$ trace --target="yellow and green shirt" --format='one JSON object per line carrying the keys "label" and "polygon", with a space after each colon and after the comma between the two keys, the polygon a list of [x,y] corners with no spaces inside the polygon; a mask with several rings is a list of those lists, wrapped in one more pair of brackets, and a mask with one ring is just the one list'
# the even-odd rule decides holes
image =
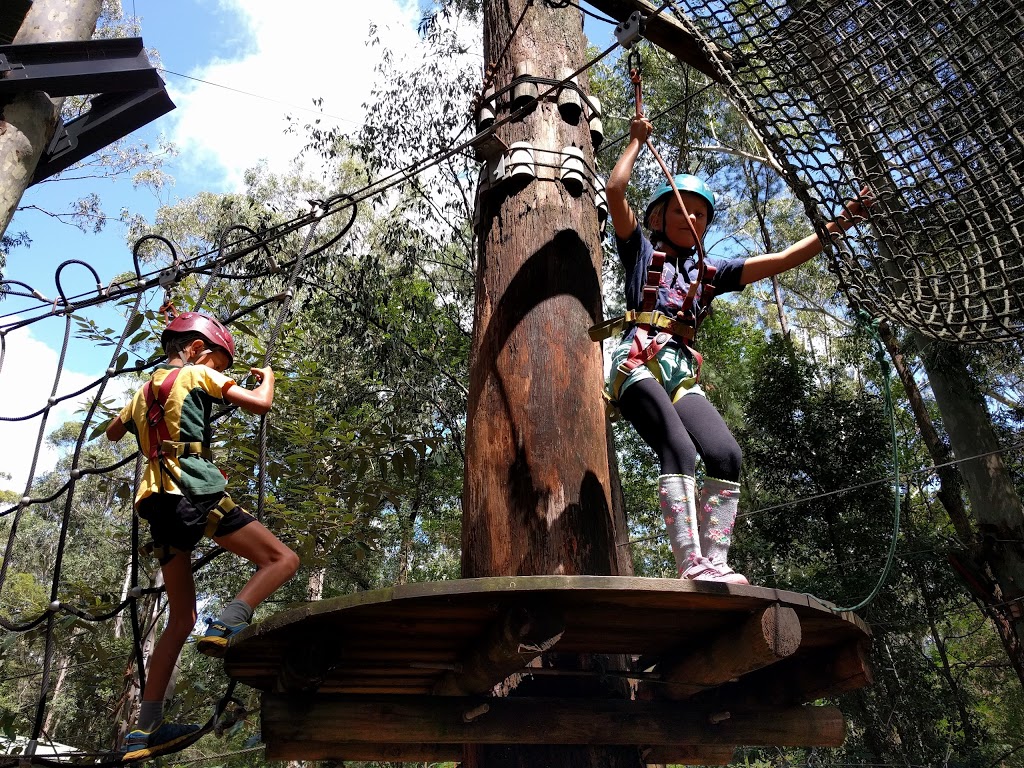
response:
{"label": "yellow and green shirt", "polygon": [[[212,440],[211,418],[213,404],[224,401],[224,394],[235,382],[229,377],[207,366],[187,365],[182,368],[171,388],[164,406],[164,418],[171,440],[179,442],[199,442],[208,447]],[[148,460],[135,500],[136,505],[147,496],[160,492],[181,495],[178,480],[188,496],[220,493],[225,490],[226,482],[222,472],[210,461],[198,455],[179,457],[165,455],[159,460]],[[120,413],[119,418],[127,430],[135,435],[144,454],[149,443],[151,430],[147,420],[147,406],[144,388],[140,389]],[[175,368],[160,364],[152,373],[150,386],[155,397],[165,377]],[[173,473],[173,477],[161,467],[161,463]],[[154,429],[153,439],[157,439]]]}

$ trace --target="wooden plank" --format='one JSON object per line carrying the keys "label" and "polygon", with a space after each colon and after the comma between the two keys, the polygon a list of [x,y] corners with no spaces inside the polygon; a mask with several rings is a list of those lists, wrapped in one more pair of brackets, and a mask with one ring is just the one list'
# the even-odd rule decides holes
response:
{"label": "wooden plank", "polygon": [[[660,658],[677,646],[681,637],[716,634],[774,603],[796,611],[802,625],[802,650],[833,647],[870,637],[867,627],[853,615],[838,616],[806,595],[756,587],[625,577],[566,576],[494,577],[412,585],[336,598],[278,614],[233,638],[224,663],[230,676],[258,688],[313,690],[321,679],[343,679],[359,666],[378,667],[385,663],[404,668],[416,663],[445,665],[464,664],[473,646],[504,611],[529,610],[565,615],[565,631],[558,645],[559,652],[618,654]],[[313,664],[304,648],[321,646],[326,663]],[[288,665],[301,667],[297,675],[294,670],[279,671]],[[425,632],[412,630],[422,620]]]}
{"label": "wooden plank", "polygon": [[752,616],[739,628],[721,633],[701,648],[688,652],[685,659],[667,667],[663,673],[666,684],[656,688],[667,698],[681,700],[768,666],[796,653],[801,641],[801,626],[794,609],[775,604],[759,611]]}
{"label": "wooden plank", "polygon": [[482,698],[414,696],[345,696],[291,697],[265,692],[262,697],[262,733],[267,744],[312,740],[375,744],[455,743],[468,744],[662,745],[841,746],[846,728],[841,712],[835,707],[806,707],[764,712],[707,713],[670,701],[644,702],[618,699]]}
{"label": "wooden plank", "polygon": [[[329,760],[388,763],[457,763],[462,761],[463,752],[462,744],[368,744],[336,743],[321,741],[283,741],[267,745],[264,759],[285,761],[300,760],[320,761]],[[728,765],[737,751],[733,746],[702,746],[687,744],[672,744],[664,746],[653,746],[643,751],[643,758],[647,765]]]}
{"label": "wooden plank", "polygon": [[[264,756],[266,760],[287,761],[303,760],[312,761],[336,760],[343,761],[429,763],[460,762],[463,756],[462,744],[399,744],[377,745],[302,741],[292,742],[283,741],[267,746]],[[669,745],[643,749],[643,757],[648,765],[682,764],[687,765],[728,765],[734,757],[735,746],[707,746]]]}
{"label": "wooden plank", "polygon": [[[434,615],[449,615],[447,611],[457,611],[464,616],[476,615],[498,599],[530,594],[532,601],[544,597],[561,600],[567,605],[606,605],[638,610],[663,611],[724,611],[733,613],[756,610],[767,603],[778,602],[797,608],[805,608],[824,617],[833,616],[825,604],[811,601],[807,596],[781,590],[672,579],[652,579],[633,577],[577,576],[530,576],[526,577],[494,577],[410,584],[372,592],[361,592],[321,601],[278,613],[248,628],[233,639],[232,650],[292,624],[305,623],[330,630],[340,621],[351,623],[362,615],[415,616],[439,612]],[[850,613],[839,618],[856,624],[866,632],[866,625]]]}
{"label": "wooden plank", "polygon": [[[642,0],[590,0],[591,5],[619,21],[623,21],[635,10],[640,10],[648,19],[644,37],[690,66],[707,75],[715,81],[721,82],[722,78],[717,68],[709,59],[695,37],[673,17],[669,8],[655,16],[658,6]],[[718,54],[728,60],[728,54]]]}
{"label": "wooden plank", "polygon": [[563,634],[565,627],[563,616],[554,613],[532,611],[519,607],[505,612],[486,632],[480,645],[474,648],[460,663],[461,669],[445,672],[434,688],[435,695],[460,696],[485,693],[514,673],[520,671],[534,659],[553,646]]}
{"label": "wooden plank", "polygon": [[665,745],[650,748],[643,750],[642,754],[645,761],[648,765],[661,765],[676,764],[696,766],[705,765],[727,765],[732,762],[735,752],[735,746],[703,745]]}
{"label": "wooden plank", "polygon": [[457,744],[397,744],[379,745],[302,741],[289,742],[284,741],[266,745],[265,760],[288,761],[304,760],[311,761],[340,760],[345,761],[430,763],[453,762],[461,762],[463,751],[462,746]]}

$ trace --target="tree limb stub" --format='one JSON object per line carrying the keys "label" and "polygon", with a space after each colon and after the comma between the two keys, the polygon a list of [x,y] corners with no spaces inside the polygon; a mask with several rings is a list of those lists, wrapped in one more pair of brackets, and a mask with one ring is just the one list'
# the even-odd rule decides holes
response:
{"label": "tree limb stub", "polygon": [[733,630],[717,636],[705,646],[688,654],[684,660],[670,667],[665,673],[664,695],[672,699],[684,699],[775,663],[794,654],[801,643],[801,628],[798,616],[792,608],[775,604],[754,613],[737,632]]}
{"label": "tree limb stub", "polygon": [[446,696],[455,696],[485,693],[514,673],[522,670],[535,658],[555,644],[565,629],[564,621],[560,615],[533,611],[520,607],[508,610],[491,626],[479,644],[473,648],[462,662],[460,671],[449,672],[435,685],[434,694]]}

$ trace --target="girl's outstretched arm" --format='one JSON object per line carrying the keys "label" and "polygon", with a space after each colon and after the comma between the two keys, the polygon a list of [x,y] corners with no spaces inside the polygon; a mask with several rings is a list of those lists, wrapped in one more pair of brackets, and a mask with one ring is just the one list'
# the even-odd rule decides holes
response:
{"label": "girl's outstretched arm", "polygon": [[[747,259],[743,267],[741,278],[742,284],[749,284],[761,279],[782,273],[807,261],[822,252],[822,244],[815,233],[791,245],[781,252],[756,256]],[[858,198],[846,204],[844,211],[834,221],[827,224],[826,229],[831,233],[843,232],[866,217],[867,209],[875,202],[869,187],[864,187],[860,192]]]}

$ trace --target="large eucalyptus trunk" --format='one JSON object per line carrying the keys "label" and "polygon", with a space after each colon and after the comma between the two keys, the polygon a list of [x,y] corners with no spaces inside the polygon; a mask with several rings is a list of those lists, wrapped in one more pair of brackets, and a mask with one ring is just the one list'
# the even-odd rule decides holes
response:
{"label": "large eucalyptus trunk", "polygon": [[[620,534],[626,533],[620,505],[612,501],[618,485],[610,464],[610,442],[601,394],[602,360],[599,347],[588,340],[587,327],[601,318],[601,251],[593,188],[588,183],[578,197],[552,177],[551,168],[537,167],[539,179],[507,181],[485,192],[478,202],[480,237],[469,397],[463,515],[463,577],[563,574],[627,575],[632,570]],[[493,68],[496,90],[513,81],[517,64],[529,62],[538,77],[557,78],[582,66],[586,49],[579,10],[519,0],[489,0],[484,7],[484,57]],[[638,749],[617,747],[506,746],[466,748],[464,765],[508,768],[547,765],[583,768],[602,766],[638,768],[643,764]],[[531,142],[539,166],[559,165],[564,147],[579,147],[589,168],[595,167],[587,119],[563,121],[553,99],[544,99],[533,110],[498,128],[497,135],[504,143]],[[580,695],[574,678],[559,678],[558,696]],[[508,115],[508,95],[495,111],[499,121]],[[578,661],[548,656],[549,667]],[[523,683],[512,695],[523,693],[530,683]]]}

